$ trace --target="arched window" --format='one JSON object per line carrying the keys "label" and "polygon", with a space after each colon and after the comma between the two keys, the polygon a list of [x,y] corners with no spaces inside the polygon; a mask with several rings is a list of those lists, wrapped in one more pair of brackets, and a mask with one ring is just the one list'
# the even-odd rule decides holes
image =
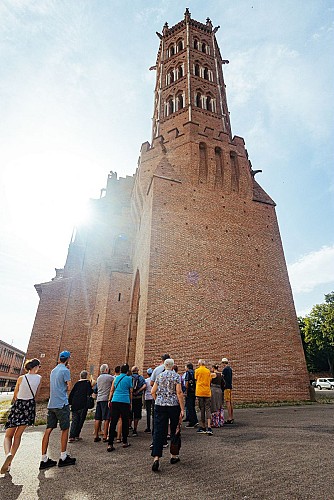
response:
{"label": "arched window", "polygon": [[194,72],[195,76],[200,76],[200,67],[198,63],[196,63],[194,67]]}
{"label": "arched window", "polygon": [[200,144],[199,142],[199,182],[202,183],[207,181],[208,170],[207,157],[207,147],[205,143],[201,142]]}
{"label": "arched window", "polygon": [[206,50],[207,46],[205,42],[203,42],[201,46],[201,49],[203,53],[206,53]]}
{"label": "arched window", "polygon": [[183,50],[183,40],[179,40],[177,43],[177,52],[179,52]]}
{"label": "arched window", "polygon": [[200,92],[197,92],[195,96],[195,106],[199,107],[200,108],[202,107],[202,103],[201,96]]}
{"label": "arched window", "polygon": [[204,68],[204,74],[203,72],[204,79],[209,80],[209,71],[207,67]]}
{"label": "arched window", "polygon": [[212,100],[211,96],[207,96],[205,100],[206,108],[208,110],[212,111]]}
{"label": "arched window", "polygon": [[197,51],[199,47],[199,43],[198,39],[194,39],[194,47]]}
{"label": "arched window", "polygon": [[233,151],[230,152],[231,170],[231,187],[232,191],[237,192],[239,191],[239,168],[237,154]]}
{"label": "arched window", "polygon": [[184,76],[183,73],[183,67],[184,66],[180,65],[177,70],[177,78],[182,78]]}
{"label": "arched window", "polygon": [[179,110],[183,108],[184,106],[184,101],[183,94],[179,93],[181,94],[178,94],[176,98],[177,106],[177,110]]}
{"label": "arched window", "polygon": [[169,50],[169,56],[171,56],[175,55],[175,49],[174,45],[170,45]]}
{"label": "arched window", "polygon": [[172,98],[171,97],[168,101],[168,115],[172,114],[174,111],[174,102]]}
{"label": "arched window", "polygon": [[174,70],[170,71],[169,76],[169,83],[173,83],[174,81],[174,71],[172,71]]}

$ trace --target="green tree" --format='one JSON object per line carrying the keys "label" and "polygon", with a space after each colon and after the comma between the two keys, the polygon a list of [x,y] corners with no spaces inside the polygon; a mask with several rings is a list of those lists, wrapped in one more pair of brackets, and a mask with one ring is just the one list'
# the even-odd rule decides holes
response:
{"label": "green tree", "polygon": [[334,377],[334,292],[325,295],[325,303],[315,305],[312,309],[309,315],[304,318],[299,318],[299,323],[304,347],[309,371],[322,371],[319,365],[323,365],[326,360],[327,366]]}

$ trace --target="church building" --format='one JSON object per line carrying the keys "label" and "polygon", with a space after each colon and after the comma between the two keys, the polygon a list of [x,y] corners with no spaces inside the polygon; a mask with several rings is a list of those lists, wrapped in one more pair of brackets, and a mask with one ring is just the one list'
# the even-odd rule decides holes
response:
{"label": "church building", "polygon": [[138,167],[134,175],[121,178],[111,172],[99,199],[91,201],[92,216],[90,222],[77,228],[70,244],[65,265],[51,281],[35,285],[40,298],[27,355],[41,357],[45,376],[42,397],[48,397],[48,373],[56,364],[60,351],[71,350],[71,372],[74,382],[85,367],[96,379],[100,364],[107,362],[112,369],[125,361],[139,366],[141,372],[160,363],[161,354],[169,352],[183,373],[184,364],[202,359],[212,364],[227,356],[234,371],[234,394],[237,401],[309,400],[308,376],[275,209],[275,203],[257,182],[243,139],[232,135],[223,70],[228,61],[222,58],[215,35],[219,27],[214,27],[210,19],[203,23],[193,20],[187,8],[183,20],[171,27],[166,23],[158,36],[160,42],[155,66],[151,68],[156,74],[152,135],[151,142],[142,143]]}

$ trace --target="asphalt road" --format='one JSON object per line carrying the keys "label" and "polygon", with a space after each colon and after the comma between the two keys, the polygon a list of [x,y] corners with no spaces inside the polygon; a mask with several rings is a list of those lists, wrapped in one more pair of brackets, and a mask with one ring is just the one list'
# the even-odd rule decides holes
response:
{"label": "asphalt road", "polygon": [[[292,407],[242,409],[235,412],[235,424],[214,430],[213,436],[199,435],[192,429],[182,429],[181,462],[175,465],[169,464],[169,455],[166,451],[161,463],[161,473],[151,472],[150,435],[140,432],[138,438],[130,438],[131,447],[125,450],[119,445],[114,453],[107,453],[105,443],[93,443],[93,421],[86,422],[83,431],[83,441],[69,445],[69,452],[77,458],[77,465],[61,469],[57,467],[44,471],[39,471],[40,449],[44,426],[26,430],[10,473],[0,477],[0,500],[33,499],[51,500],[138,499],[226,499],[305,500],[310,499],[329,500],[334,498],[333,449],[334,427],[334,404],[314,404]],[[55,430],[51,436],[50,457],[57,460],[59,454],[59,431]],[[143,420],[138,429],[143,431]]]}

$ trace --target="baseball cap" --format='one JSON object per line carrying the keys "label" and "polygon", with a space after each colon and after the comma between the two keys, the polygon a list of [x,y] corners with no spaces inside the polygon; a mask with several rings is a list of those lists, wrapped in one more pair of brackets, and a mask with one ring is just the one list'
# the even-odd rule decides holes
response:
{"label": "baseball cap", "polygon": [[225,357],[223,358],[222,358],[221,362],[226,363],[228,363],[228,359]]}
{"label": "baseball cap", "polygon": [[153,373],[153,369],[152,368],[148,368],[147,370],[147,374],[150,375]]}
{"label": "baseball cap", "polygon": [[59,356],[59,357],[61,360],[65,360],[69,358],[70,358],[71,354],[69,351],[62,351]]}

